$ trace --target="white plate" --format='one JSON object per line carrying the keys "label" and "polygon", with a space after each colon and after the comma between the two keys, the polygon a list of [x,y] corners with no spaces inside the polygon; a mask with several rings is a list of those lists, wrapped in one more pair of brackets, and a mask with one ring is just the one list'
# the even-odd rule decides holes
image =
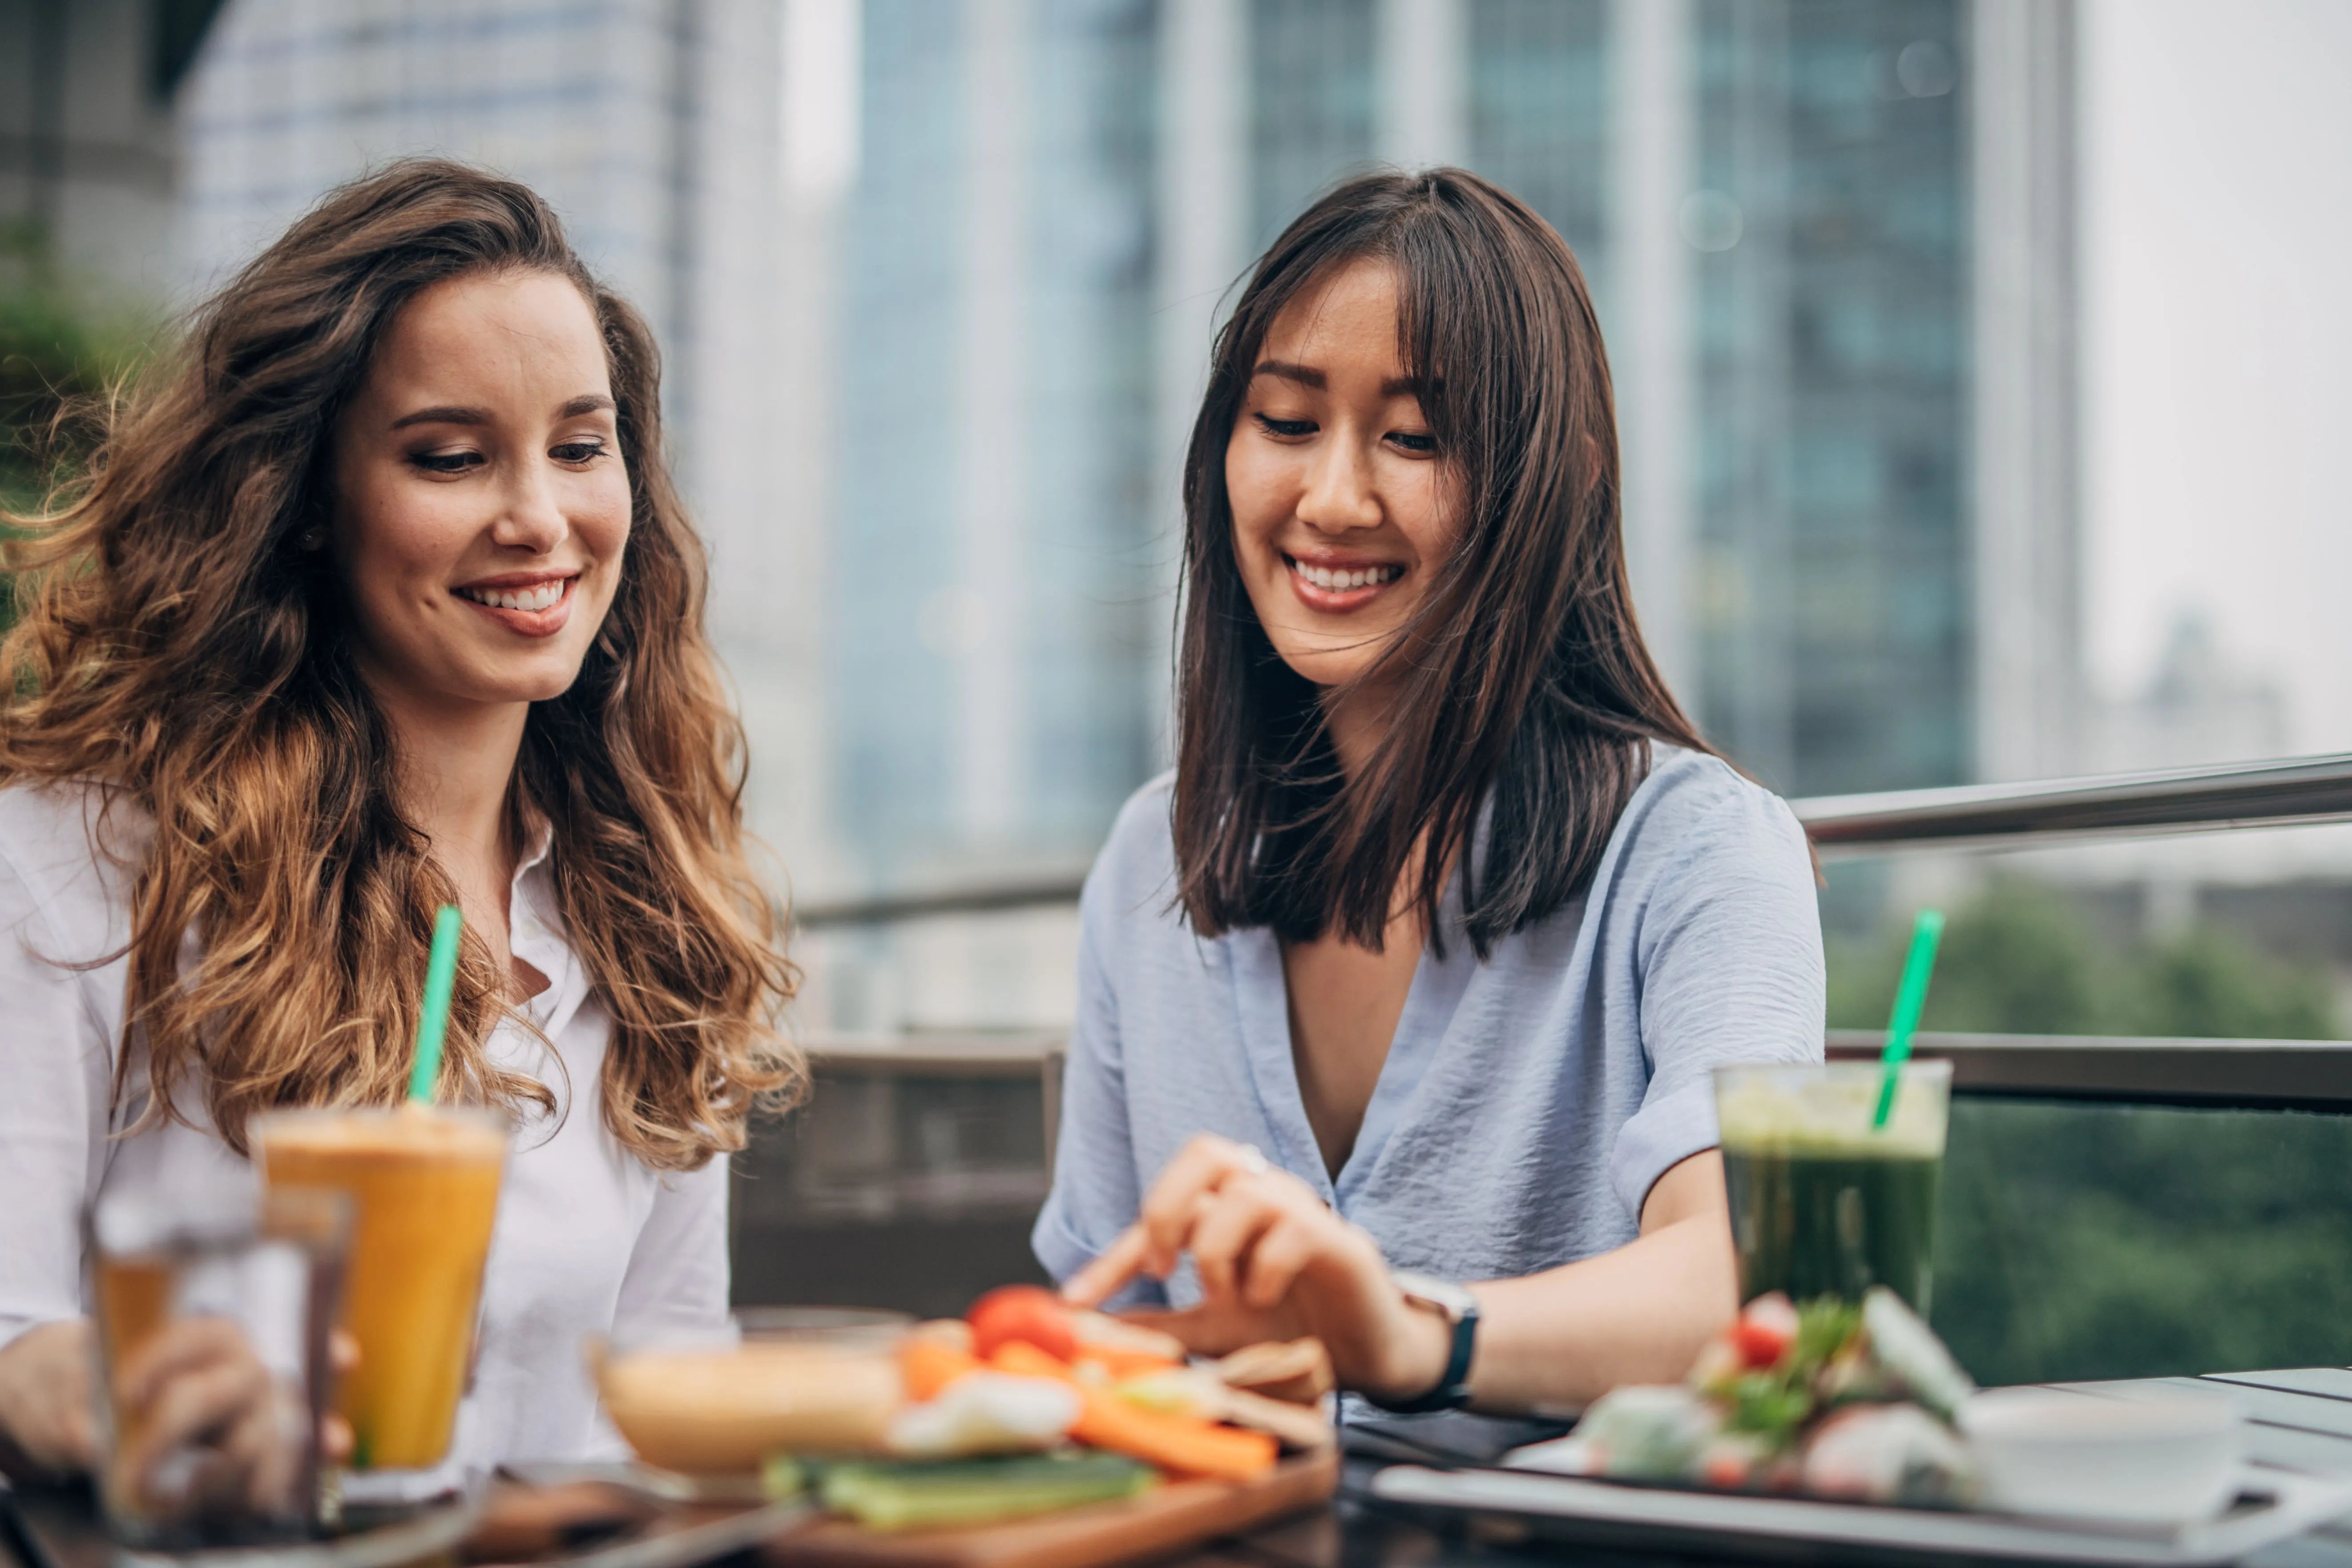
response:
{"label": "white plate", "polygon": [[1675,1544],[1769,1556],[1832,1552],[1954,1559],[2013,1559],[2084,1564],[2156,1564],[2181,1568],[2226,1563],[2352,1510],[2352,1485],[2258,1466],[2242,1468],[2237,1502],[2216,1521],[2174,1529],[2142,1529],[1968,1511],[1951,1511],[1690,1490],[1500,1469],[1447,1471],[1396,1465],[1377,1472],[1370,1487],[1373,1496],[1395,1502],[1505,1514],[1539,1521],[1542,1533],[1625,1544]]}

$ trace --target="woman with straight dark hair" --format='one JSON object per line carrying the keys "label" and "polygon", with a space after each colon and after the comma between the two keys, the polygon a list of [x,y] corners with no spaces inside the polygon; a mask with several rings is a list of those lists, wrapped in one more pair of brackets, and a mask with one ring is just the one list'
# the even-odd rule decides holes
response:
{"label": "woman with straight dark hair", "polygon": [[[506,1461],[617,1453],[580,1357],[583,1338],[727,1331],[727,1163],[756,1104],[794,1093],[805,1075],[773,1027],[793,983],[741,832],[741,742],[703,630],[704,554],[666,470],[656,343],[638,313],[591,277],[548,205],[524,186],[455,163],[419,159],[333,191],[197,312],[178,358],[113,416],[98,457],[44,515],[10,519],[20,618],[0,648],[0,1468],[70,1471],[93,1461],[91,1318],[79,1215],[102,1192],[171,1207],[247,1188],[253,1119],[278,1108],[393,1106],[404,1096],[437,905],[460,905],[466,919],[436,1099],[503,1110],[515,1126],[451,1459],[426,1490]],[[177,1380],[121,1373],[148,1452],[200,1440],[224,1463],[256,1450],[255,1363],[190,1349]]]}
{"label": "woman with straight dark hair", "polygon": [[1636,626],[1621,538],[1618,451],[1608,365],[1582,275],[1564,242],[1526,205],[1475,174],[1445,169],[1357,178],[1316,203],[1260,260],[1220,338],[1185,467],[1186,587],[1178,665],[1179,765],[1129,803],[1089,878],[1055,1181],[1033,1241],[1074,1299],[1172,1308],[1164,1324],[1206,1352],[1271,1335],[1317,1332],[1331,1346],[1343,1384],[1396,1409],[1571,1406],[1620,1382],[1676,1379],[1737,1302],[1709,1070],[1724,1063],[1820,1059],[1824,975],[1810,858],[1791,812],[1712,754],[1662,680]]}

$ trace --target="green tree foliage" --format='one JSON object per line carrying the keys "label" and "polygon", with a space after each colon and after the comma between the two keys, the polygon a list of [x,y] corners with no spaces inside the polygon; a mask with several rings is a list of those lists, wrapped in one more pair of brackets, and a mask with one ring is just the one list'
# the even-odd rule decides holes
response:
{"label": "green tree foliage", "polygon": [[1933,1321],[1965,1365],[1984,1384],[2184,1374],[2352,1363],[2352,1331],[2340,1309],[2352,1289],[2352,1117],[2331,1114],[1962,1097],[1954,1103],[1938,1225]]}
{"label": "green tree foliage", "polygon": [[[31,270],[14,281],[0,274],[0,510],[25,512],[42,506],[55,480],[85,457],[96,426],[75,413],[94,406],[134,374],[151,350],[150,324],[132,312],[82,301]],[[0,630],[12,619],[12,598],[0,576]]]}
{"label": "green tree foliage", "polygon": [[[2076,904],[2061,889],[2022,878],[2001,878],[1950,916],[1921,1026],[1934,1031],[2254,1038],[2343,1038],[2329,977],[2322,966],[2276,959],[2211,926],[2193,926],[2176,936],[2119,948],[2101,941]],[[1907,925],[1858,942],[1832,943],[1828,1012],[1832,1027],[1883,1028],[1908,939]]]}
{"label": "green tree foliage", "polygon": [[[2305,1112],[1961,1096],[1954,1100],[1939,1212],[1932,1321],[1975,1377],[1988,1384],[2163,1375],[2352,1362],[2352,1334],[2339,1309],[2352,1289],[2352,1117]],[[2277,959],[2210,925],[2129,944],[2105,940],[2063,889],[2005,877],[1951,911],[1922,1025],[1938,1031],[2248,1038],[2327,1038],[2342,1033],[2326,970]],[[1908,938],[1908,921],[1832,949],[1831,1024],[1883,1029]]]}

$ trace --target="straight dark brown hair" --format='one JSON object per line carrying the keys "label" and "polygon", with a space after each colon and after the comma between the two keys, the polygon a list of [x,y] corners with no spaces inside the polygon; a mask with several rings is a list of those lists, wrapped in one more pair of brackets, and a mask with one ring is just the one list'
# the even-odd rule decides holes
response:
{"label": "straight dark brown hair", "polygon": [[[1202,935],[1264,925],[1296,942],[1334,931],[1377,951],[1405,879],[1433,943],[1447,879],[1459,864],[1467,937],[1477,952],[1561,908],[1588,885],[1619,816],[1648,771],[1652,741],[1708,752],[1644,648],[1630,595],[1621,529],[1618,447],[1608,363],[1586,284],[1570,247],[1537,214],[1501,188],[1458,168],[1369,174],[1338,186],[1294,222],[1258,262],[1215,345],[1209,385],[1190,440],[1184,477],[1186,595],[1180,616],[1174,841],[1182,907]],[[1253,610],[1236,562],[1225,451],[1269,330],[1284,310],[1360,260],[1392,268],[1400,296],[1399,343],[1465,520],[1415,613],[1363,678],[1393,690],[1391,724],[1368,765],[1344,775],[1325,729],[1326,692],[1283,663]],[[1484,849],[1470,862],[1484,806]]]}

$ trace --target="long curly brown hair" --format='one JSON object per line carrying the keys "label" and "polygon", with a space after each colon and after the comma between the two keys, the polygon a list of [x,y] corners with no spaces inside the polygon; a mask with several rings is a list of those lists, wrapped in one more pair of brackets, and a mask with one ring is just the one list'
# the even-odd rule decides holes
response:
{"label": "long curly brown hair", "polygon": [[[629,552],[608,616],[572,689],[530,709],[509,808],[551,825],[552,878],[563,921],[613,1028],[600,1086],[604,1122],[619,1142],[653,1167],[688,1170],[741,1144],[754,1106],[797,1098],[806,1071],[775,1026],[796,981],[746,857],[741,816],[743,744],[704,632],[705,557],[664,465],[656,342],[639,314],[591,277],[548,205],[525,186],[447,161],[415,159],[334,191],[195,313],[177,352],[139,391],[101,413],[105,438],[39,516],[11,518],[21,619],[0,646],[0,786],[85,780],[152,817],[153,837],[135,859],[118,1104],[144,1092],[143,1118],[189,1119],[173,1097],[200,1085],[213,1125],[241,1151],[249,1117],[273,1107],[391,1104],[404,1086],[435,909],[457,892],[394,793],[394,739],[354,661],[341,584],[300,536],[331,513],[330,436],[395,314],[423,289],[461,275],[536,270],[569,279],[592,303],[604,335],[633,502]],[[552,1109],[546,1085],[492,1065],[485,1051],[507,988],[485,945],[468,937],[461,959],[441,1091],[452,1100]],[[193,931],[202,954],[184,971],[181,948]]]}

